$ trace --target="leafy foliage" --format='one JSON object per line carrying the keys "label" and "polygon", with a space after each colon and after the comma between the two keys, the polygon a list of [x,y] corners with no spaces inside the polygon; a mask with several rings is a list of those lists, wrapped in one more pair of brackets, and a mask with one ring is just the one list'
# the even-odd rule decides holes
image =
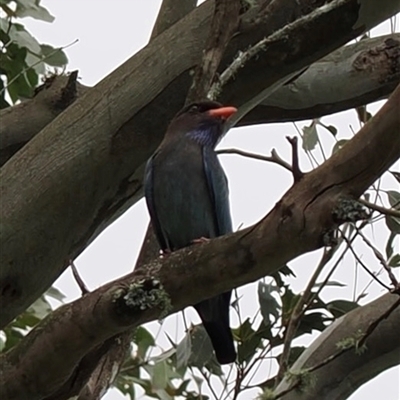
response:
{"label": "leafy foliage", "polygon": [[44,7],[40,6],[40,0],[29,0],[7,1],[0,1],[0,6],[7,17],[5,18],[0,18],[0,44],[1,48],[0,57],[0,108],[5,108],[10,106],[10,102],[15,103],[33,96],[35,87],[38,85],[40,77],[51,71],[53,67],[65,67],[68,62],[68,58],[61,48],[55,48],[47,44],[40,44],[25,28],[21,23],[14,21],[19,18],[30,17],[42,20],[48,22],[52,22],[54,18],[50,14]]}

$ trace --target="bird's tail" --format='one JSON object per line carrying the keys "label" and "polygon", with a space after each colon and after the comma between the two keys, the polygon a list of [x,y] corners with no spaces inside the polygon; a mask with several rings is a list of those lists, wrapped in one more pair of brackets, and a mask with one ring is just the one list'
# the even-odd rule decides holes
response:
{"label": "bird's tail", "polygon": [[215,353],[217,359],[220,364],[226,364],[234,362],[236,358],[236,352],[234,346],[233,339],[229,323],[229,310],[231,291],[199,303],[194,306],[202,320],[203,325],[211,340]]}

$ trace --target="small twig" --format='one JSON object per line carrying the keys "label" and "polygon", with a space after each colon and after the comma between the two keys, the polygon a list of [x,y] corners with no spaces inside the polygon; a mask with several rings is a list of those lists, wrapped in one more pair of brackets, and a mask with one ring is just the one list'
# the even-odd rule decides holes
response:
{"label": "small twig", "polygon": [[400,293],[400,285],[398,281],[392,271],[391,266],[387,265],[386,261],[383,256],[361,231],[359,231],[357,227],[357,232],[361,237],[368,247],[370,247],[381,264],[388,274],[389,278],[391,281],[394,287],[394,292],[396,292]]}
{"label": "small twig", "polygon": [[[396,308],[400,306],[400,297],[392,306],[379,317],[369,325],[362,337],[357,343],[351,346],[340,349],[340,350],[311,367],[304,370],[304,373],[308,374],[317,370],[331,362],[340,356],[354,348],[361,348],[364,344],[367,339],[374,331],[378,326],[380,322],[389,317],[389,316]],[[282,397],[286,394],[297,388],[301,384],[301,380],[299,377],[296,382],[288,388],[277,394],[273,399],[278,399]]]}
{"label": "small twig", "polygon": [[359,199],[358,201],[365,206],[371,209],[379,212],[382,214],[391,216],[395,217],[400,218],[400,211],[396,210],[397,209],[391,208],[389,209],[367,201],[363,199]]}
{"label": "small twig", "polygon": [[[391,288],[381,281],[375,274],[370,271],[368,267],[364,264],[360,258],[354,250],[351,245],[348,247],[357,261],[368,274],[376,281],[382,286],[389,291],[391,291]],[[343,239],[347,242],[346,243],[350,244],[350,243],[348,239],[343,235]]]}
{"label": "small twig", "polygon": [[71,261],[70,259],[69,263],[74,277],[81,291],[82,295],[83,296],[90,292],[90,291],[80,276],[78,271],[72,259]]}
{"label": "small twig", "polygon": [[286,137],[286,138],[291,145],[292,147],[292,172],[294,180],[294,182],[297,182],[301,180],[301,179],[304,175],[300,169],[299,165],[298,148],[298,142],[297,137]]}
{"label": "small twig", "polygon": [[248,152],[237,149],[224,149],[216,151],[217,154],[233,154],[258,160],[276,163],[276,164],[280,165],[289,171],[292,172],[292,168],[290,164],[285,161],[282,158],[281,159],[274,148],[271,152],[271,156],[264,156],[259,154],[253,153]]}
{"label": "small twig", "polygon": [[309,299],[312,294],[312,290],[322,270],[331,259],[339,246],[335,246],[328,249],[325,247],[322,258],[302,295],[296,304],[291,315],[286,331],[283,350],[281,356],[279,370],[276,377],[278,383],[283,377],[287,370],[291,347],[291,344],[296,332],[301,319],[306,309],[305,307]]}
{"label": "small twig", "polygon": [[18,78],[24,74],[30,69],[34,67],[42,62],[44,62],[50,57],[58,52],[67,48],[73,45],[78,42],[78,38],[76,40],[69,44],[63,47],[57,48],[55,49],[47,55],[43,57],[39,55],[35,54],[35,56],[39,58],[38,61],[35,62],[29,66],[26,67],[19,73],[14,77],[8,81],[6,86],[0,90],[0,95],[4,93],[12,83],[18,79]]}

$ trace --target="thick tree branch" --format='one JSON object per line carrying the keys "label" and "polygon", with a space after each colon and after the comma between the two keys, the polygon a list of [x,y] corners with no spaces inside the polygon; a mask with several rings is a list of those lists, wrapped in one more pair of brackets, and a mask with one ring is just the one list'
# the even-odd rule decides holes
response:
{"label": "thick tree branch", "polygon": [[0,165],[2,165],[35,135],[78,98],[86,92],[87,88],[77,81],[77,70],[68,75],[50,77],[40,86],[36,90],[35,96],[31,99],[25,101],[15,106],[0,110]]}
{"label": "thick tree branch", "polygon": [[[387,369],[399,364],[400,341],[398,339],[398,334],[400,327],[400,307],[396,307],[385,319],[379,320],[399,299],[398,295],[392,294],[386,294],[371,303],[350,312],[330,325],[299,358],[291,368],[291,378],[284,379],[276,389],[277,394],[285,391],[289,393],[279,398],[283,400],[313,400],[317,398],[323,400],[335,399],[340,400],[345,400],[363,384]],[[358,350],[354,347],[350,347],[347,351],[340,352],[340,344],[350,343],[352,339],[356,343],[360,336],[367,333],[372,322],[380,320],[373,332],[366,339],[366,348]],[[290,390],[294,383],[293,376],[298,372],[301,381],[301,372],[310,368],[314,370],[306,380],[313,383],[305,386],[303,390]],[[338,356],[329,361],[332,356],[338,352]],[[322,366],[317,369],[312,368],[318,365]]]}
{"label": "thick tree branch", "polygon": [[[66,267],[69,259],[73,259],[106,227],[142,196],[142,178],[144,163],[160,142],[167,123],[183,103],[182,87],[187,88],[190,83],[190,72],[199,62],[206,37],[204,31],[210,20],[213,2],[207,1],[158,37],[67,109],[2,167],[0,174],[3,207],[1,209],[2,231],[2,243],[0,279],[1,326],[9,322],[39,296],[59,275]],[[267,48],[240,71],[234,84],[226,85],[221,100],[247,109],[263,100],[265,89],[310,64],[398,11],[400,6],[388,0],[376,4],[373,0],[332,0],[337,5],[329,13],[323,12],[293,32],[291,38],[283,37]],[[279,28],[283,18],[268,14],[263,18],[249,25],[232,39],[222,65],[226,64],[239,49],[244,49]],[[293,4],[294,10],[310,12],[315,6],[315,0],[300,0]],[[280,16],[287,15],[284,25],[293,20],[293,10],[282,9]],[[365,13],[365,9],[373,9],[374,13]],[[255,76],[255,70],[264,72]]]}
{"label": "thick tree branch", "polygon": [[188,14],[196,7],[197,0],[163,0],[155,23],[151,35],[151,40],[162,33]]}
{"label": "thick tree branch", "polygon": [[[387,98],[400,81],[400,32],[380,37],[366,39],[354,44],[342,47],[326,57],[314,63],[296,80],[278,89],[269,97],[256,107],[239,122],[239,126],[265,123],[301,120],[315,118],[352,108],[358,107],[383,98]],[[23,103],[24,107],[17,106],[0,111],[0,166],[6,161],[63,110],[58,108],[53,114],[52,104],[57,103],[58,93],[53,90],[48,90],[41,93],[42,98],[29,100]],[[77,82],[77,96],[82,95],[88,88]],[[17,126],[27,135],[19,139],[18,133],[9,132]],[[34,114],[35,118],[29,118],[30,123],[24,128],[25,115]],[[9,146],[7,137],[13,137],[16,143]],[[43,106],[49,112],[41,112]],[[17,125],[14,121],[21,121]]]}
{"label": "thick tree branch", "polygon": [[[362,128],[358,134],[321,166],[306,175],[289,190],[271,212],[258,223],[250,228],[175,252],[163,259],[158,258],[139,271],[117,280],[54,312],[1,359],[0,394],[9,399],[40,399],[54,392],[70,378],[71,374],[84,355],[115,334],[170,313],[230,289],[258,279],[274,272],[293,258],[322,246],[326,232],[330,231],[346,220],[346,210],[341,209],[343,197],[357,198],[387,169],[400,157],[400,137],[398,133],[400,118],[397,109],[400,98],[400,86],[391,97],[374,118]],[[377,148],[386,150],[379,155],[375,154]],[[45,374],[39,365],[47,365]],[[216,264],[220,265],[219,270],[214,269]],[[344,216],[338,221],[338,215]],[[61,356],[64,363],[59,362]]]}
{"label": "thick tree branch", "polygon": [[241,0],[215,0],[214,12],[210,27],[208,36],[204,50],[202,59],[195,71],[192,84],[186,99],[187,104],[206,98],[211,85],[223,56],[226,48],[232,36],[235,32],[239,24],[239,15],[241,4]]}
{"label": "thick tree branch", "polygon": [[270,122],[283,122],[317,118],[326,115],[367,104],[382,98],[386,98],[395,88],[400,81],[400,33],[362,40],[355,44],[342,47],[326,57],[313,64],[297,79],[279,89],[255,108],[242,120],[240,124],[256,124]]}
{"label": "thick tree branch", "polygon": [[[95,400],[100,399],[113,383],[117,376],[116,371],[120,369],[129,352],[131,339],[134,331],[130,329],[105,341],[100,347],[102,351],[101,358],[98,358],[99,349],[95,349],[89,352],[84,358],[87,363],[91,362],[92,369],[81,367],[82,361],[73,373],[75,374],[73,389],[66,393],[67,398],[79,393],[78,400]],[[157,19],[154,26],[150,40],[153,39],[186,15],[196,6],[197,1],[178,0],[163,0]],[[158,251],[153,249],[156,245],[151,225],[149,225],[144,244],[138,258],[135,270],[157,256]],[[53,394],[51,397],[61,400],[60,393],[57,393],[55,398]],[[62,389],[67,386],[63,385]]]}

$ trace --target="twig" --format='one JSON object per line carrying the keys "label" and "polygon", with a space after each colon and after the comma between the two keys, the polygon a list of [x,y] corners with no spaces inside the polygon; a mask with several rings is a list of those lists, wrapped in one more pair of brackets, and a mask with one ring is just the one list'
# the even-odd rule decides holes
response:
{"label": "twig", "polygon": [[377,211],[385,215],[387,215],[395,217],[400,218],[400,211],[396,210],[397,209],[391,208],[389,209],[367,201],[363,199],[359,199],[358,202],[373,210]]}
{"label": "twig", "polygon": [[71,261],[70,259],[69,263],[74,277],[81,291],[82,295],[83,296],[90,292],[90,291],[80,276],[78,271],[72,259]]}
{"label": "twig", "polygon": [[386,261],[383,256],[376,248],[368,239],[363,233],[356,228],[358,233],[361,237],[368,247],[370,247],[381,264],[388,274],[389,278],[391,281],[394,287],[394,292],[396,292],[400,293],[400,285],[392,271],[391,266],[387,265]]}
{"label": "twig", "polygon": [[69,44],[64,47],[57,48],[55,49],[47,55],[43,57],[40,56],[35,54],[35,56],[39,58],[38,61],[35,62],[29,66],[25,67],[22,71],[10,80],[8,81],[6,86],[0,90],[0,95],[4,93],[12,83],[18,79],[18,78],[24,74],[30,69],[39,64],[42,62],[44,62],[50,57],[58,52],[71,46],[78,42],[78,38],[76,40]]}
{"label": "twig", "polygon": [[298,148],[298,142],[297,137],[286,137],[286,138],[291,145],[292,147],[292,172],[294,180],[294,182],[297,182],[301,180],[301,179],[304,175],[300,169],[299,165]]}
{"label": "twig", "polygon": [[274,148],[271,152],[271,156],[265,156],[258,154],[244,151],[237,149],[224,149],[216,151],[217,153],[218,154],[233,154],[258,160],[276,163],[276,164],[280,165],[289,171],[292,172],[292,168],[290,164],[283,160],[277,153],[275,149]]}
{"label": "twig", "polygon": [[[317,370],[326,365],[345,353],[354,348],[361,348],[364,344],[367,339],[374,331],[378,326],[380,322],[389,317],[389,316],[396,308],[400,306],[400,297],[392,306],[379,317],[369,325],[366,331],[363,335],[361,339],[357,341],[354,345],[343,348],[337,352],[326,358],[320,362],[311,367],[304,370],[303,373],[308,374]],[[277,394],[274,398],[275,400],[281,398],[286,394],[297,388],[301,383],[301,378],[298,378],[296,382],[288,388]]]}
{"label": "twig", "polygon": [[328,249],[325,247],[323,255],[303,294],[298,301],[295,306],[292,313],[286,330],[283,350],[281,356],[279,370],[276,377],[276,381],[279,382],[283,377],[287,370],[291,347],[291,344],[298,327],[301,318],[305,311],[305,306],[307,303],[317,279],[323,269],[330,260],[339,246],[335,246]]}
{"label": "twig", "polygon": [[[382,286],[389,291],[391,291],[391,288],[381,281],[376,275],[371,272],[368,268],[362,261],[355,251],[354,250],[351,245],[348,247],[357,261],[368,274],[376,281]],[[348,239],[344,236],[343,237],[343,238],[349,245],[350,243]]]}

